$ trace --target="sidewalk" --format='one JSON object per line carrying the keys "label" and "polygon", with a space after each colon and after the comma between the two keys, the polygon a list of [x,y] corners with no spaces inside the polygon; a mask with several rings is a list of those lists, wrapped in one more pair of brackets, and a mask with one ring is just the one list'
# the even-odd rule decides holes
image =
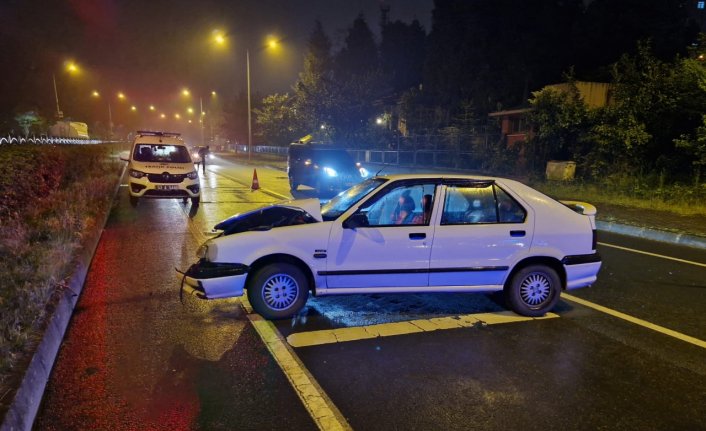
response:
{"label": "sidewalk", "polygon": [[[640,209],[610,204],[598,204],[597,225],[599,230],[614,232],[619,234],[639,237],[658,241],[674,243],[706,249],[706,215],[685,216],[665,211]],[[236,155],[229,153],[221,153],[219,156],[243,163],[258,166],[264,166],[284,171],[286,170],[286,159],[277,156],[265,154],[253,154],[249,162],[246,155]],[[391,173],[400,169],[392,166],[386,166],[384,172]],[[429,172],[429,170],[417,169],[409,169],[408,171]]]}

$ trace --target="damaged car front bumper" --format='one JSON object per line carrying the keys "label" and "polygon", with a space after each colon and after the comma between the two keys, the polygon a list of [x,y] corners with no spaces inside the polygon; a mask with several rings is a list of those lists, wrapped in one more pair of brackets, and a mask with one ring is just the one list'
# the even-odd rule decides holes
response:
{"label": "damaged car front bumper", "polygon": [[182,285],[181,286],[184,292],[191,294],[201,299],[214,299],[243,296],[245,283],[249,269],[248,265],[229,263],[216,263],[202,259],[190,267],[184,272],[177,270]]}

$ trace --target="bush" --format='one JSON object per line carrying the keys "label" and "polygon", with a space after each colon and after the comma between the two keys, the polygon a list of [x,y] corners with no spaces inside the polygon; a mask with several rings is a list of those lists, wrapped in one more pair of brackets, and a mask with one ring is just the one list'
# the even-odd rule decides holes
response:
{"label": "bush", "polygon": [[113,191],[118,181],[119,164],[115,158],[109,158],[110,147],[101,145],[7,145],[0,147],[0,162],[5,171],[0,180],[0,253],[0,278],[3,284],[0,288],[0,382],[4,381],[7,373],[30,348],[32,335],[45,321],[47,305],[55,292],[65,284],[64,280],[70,273],[74,254],[81,245],[84,234],[94,226],[97,218],[107,210],[112,199]]}

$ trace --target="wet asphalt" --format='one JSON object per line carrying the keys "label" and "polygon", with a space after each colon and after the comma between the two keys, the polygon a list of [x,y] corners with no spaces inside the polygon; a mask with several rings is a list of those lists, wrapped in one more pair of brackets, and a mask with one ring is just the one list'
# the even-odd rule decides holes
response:
{"label": "wet asphalt", "polygon": [[[315,424],[283,372],[260,339],[237,299],[201,302],[189,297],[181,302],[174,267],[186,268],[207,231],[222,218],[290,195],[284,172],[258,167],[258,181],[265,190],[249,191],[252,169],[218,159],[202,179],[203,195],[199,210],[178,201],[144,201],[133,209],[127,201],[127,190],[122,188],[98,247],[83,292],[57,360],[34,428],[40,430],[317,429]],[[354,430],[557,429],[691,430],[706,429],[706,349],[565,299],[555,310],[560,318],[401,335],[294,349],[299,359]],[[604,265],[596,285],[570,294],[700,340],[706,339],[706,251],[601,233],[599,239]],[[275,325],[282,337],[299,332],[505,310],[498,294],[427,294],[423,295],[363,295],[311,298],[303,314]],[[614,245],[682,259],[678,261],[617,249]],[[313,197],[313,190],[298,191],[296,197]]]}

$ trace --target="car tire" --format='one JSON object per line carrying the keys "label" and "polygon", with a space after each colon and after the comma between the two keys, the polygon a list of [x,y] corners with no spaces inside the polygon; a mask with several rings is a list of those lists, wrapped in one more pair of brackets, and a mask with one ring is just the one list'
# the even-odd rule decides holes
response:
{"label": "car tire", "polygon": [[200,204],[200,196],[196,196],[198,197],[192,197],[191,200],[193,206],[199,206]]}
{"label": "car tire", "polygon": [[560,297],[561,291],[561,281],[556,271],[548,266],[542,265],[531,265],[521,269],[515,273],[510,281],[505,288],[505,297],[510,309],[521,315],[531,317],[538,317],[553,309]]}
{"label": "car tire", "polygon": [[289,176],[289,181],[290,189],[292,192],[297,191],[299,184],[295,179],[293,176]]}
{"label": "car tire", "polygon": [[138,204],[139,198],[131,195],[130,194],[129,199],[130,203],[132,207],[136,207]]}
{"label": "car tire", "polygon": [[308,281],[303,271],[296,266],[288,263],[275,263],[263,267],[256,271],[248,282],[247,291],[248,299],[254,310],[265,318],[271,320],[288,318],[299,312],[304,306],[308,298]]}

